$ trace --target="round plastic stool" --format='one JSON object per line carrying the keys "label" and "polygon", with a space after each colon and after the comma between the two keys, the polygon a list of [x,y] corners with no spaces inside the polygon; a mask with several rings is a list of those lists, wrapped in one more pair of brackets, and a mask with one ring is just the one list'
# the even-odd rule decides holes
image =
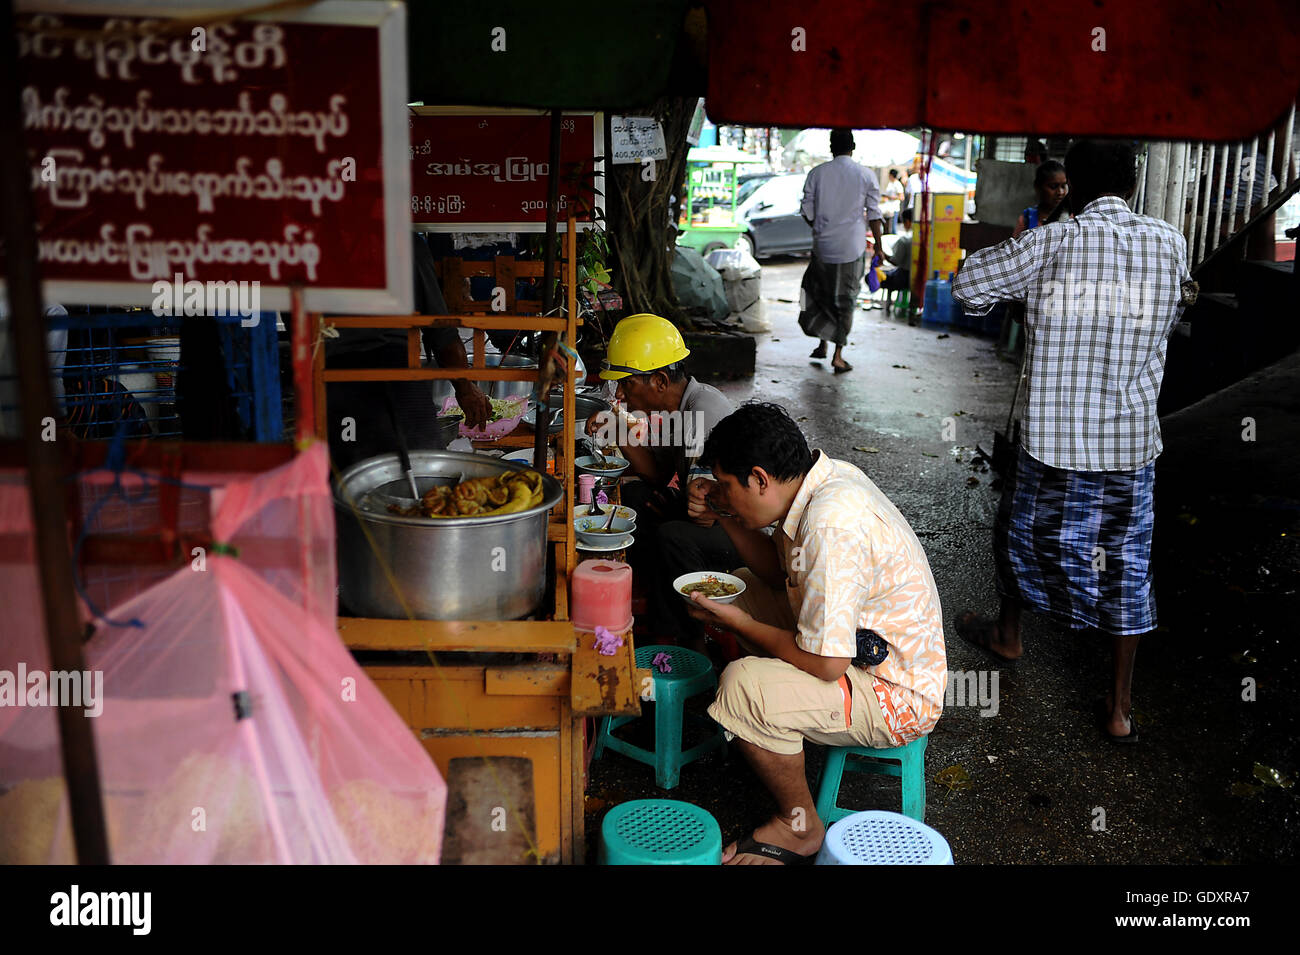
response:
{"label": "round plastic stool", "polygon": [[852,814],[833,824],[828,831],[817,859],[816,865],[953,865],[954,861],[948,843],[938,832],[923,823],[902,814],[885,811],[865,811]]}
{"label": "round plastic stool", "polygon": [[722,850],[720,827],[710,813],[694,805],[679,801],[646,799],[619,804],[605,815],[601,828],[600,865],[720,865]]}

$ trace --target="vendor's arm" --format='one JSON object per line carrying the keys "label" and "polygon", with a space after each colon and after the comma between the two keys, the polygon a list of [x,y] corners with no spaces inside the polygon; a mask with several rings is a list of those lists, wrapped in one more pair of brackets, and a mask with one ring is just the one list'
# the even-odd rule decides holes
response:
{"label": "vendor's arm", "polygon": [[[440,368],[470,368],[469,361],[462,341],[455,328],[438,328],[426,331],[426,343]],[[466,378],[452,379],[458,405],[465,413],[466,427],[477,429],[485,426],[491,415],[491,407],[488,398],[474,382]],[[440,334],[449,331],[450,335]]]}

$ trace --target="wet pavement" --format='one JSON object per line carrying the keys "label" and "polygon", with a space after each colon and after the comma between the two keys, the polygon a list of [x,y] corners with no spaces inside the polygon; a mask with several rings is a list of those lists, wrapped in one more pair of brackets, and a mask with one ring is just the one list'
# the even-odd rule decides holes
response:
{"label": "wet pavement", "polygon": [[[816,448],[860,466],[900,508],[925,546],[943,603],[950,671],[974,672],[984,694],[947,708],[927,743],[927,822],[947,838],[958,863],[1237,863],[1298,860],[1297,731],[1300,727],[1295,620],[1300,619],[1300,480],[1294,471],[1300,436],[1300,356],[1294,356],[1166,420],[1155,494],[1158,519],[1154,549],[1160,630],[1139,647],[1133,701],[1142,739],[1134,746],[1117,746],[1103,737],[1096,714],[1110,679],[1109,638],[1074,633],[1047,617],[1025,614],[1025,655],[1013,665],[997,664],[955,637],[951,619],[966,608],[995,614],[990,530],[999,497],[994,474],[975,460],[976,444],[991,453],[993,433],[1004,426],[1018,368],[997,357],[992,338],[909,326],[879,310],[858,311],[846,357],[855,370],[839,376],[807,357],[814,344],[796,326],[799,283],[806,259],[784,258],[764,261],[763,292],[772,333],[759,336],[755,379],[721,386],[734,402],[760,398],[785,405]],[[656,789],[651,769],[612,753],[591,765],[586,825],[593,859],[603,811],[630,798],[676,798],[696,803],[714,814],[729,842],[771,814],[773,804],[740,757],[709,756],[683,769],[681,784],[669,793]],[[846,774],[839,802],[857,808],[900,809],[897,780]],[[814,791],[823,751],[810,743],[805,750]],[[649,719],[619,732],[652,746]]]}

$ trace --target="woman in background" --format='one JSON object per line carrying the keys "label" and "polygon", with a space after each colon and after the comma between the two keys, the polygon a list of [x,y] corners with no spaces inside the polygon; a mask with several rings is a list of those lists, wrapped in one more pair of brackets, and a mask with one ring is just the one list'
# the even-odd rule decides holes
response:
{"label": "woman in background", "polygon": [[1068,195],[1068,186],[1065,168],[1060,161],[1048,160],[1037,165],[1034,180],[1034,186],[1038,205],[1027,207],[1019,217],[1011,238],[1017,237],[1027,229],[1070,218],[1064,198]]}
{"label": "woman in background", "polygon": [[883,190],[882,199],[880,204],[885,234],[893,234],[897,231],[896,227],[902,201],[905,194],[903,183],[899,180],[899,170],[891,168],[888,173],[888,181]]}

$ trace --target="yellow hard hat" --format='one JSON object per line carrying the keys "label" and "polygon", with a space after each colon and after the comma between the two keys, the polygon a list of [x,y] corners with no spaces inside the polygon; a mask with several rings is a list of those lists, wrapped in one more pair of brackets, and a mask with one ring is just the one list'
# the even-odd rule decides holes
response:
{"label": "yellow hard hat", "polygon": [[608,344],[607,356],[599,376],[604,380],[618,380],[628,376],[648,373],[682,360],[690,354],[678,329],[669,321],[659,316],[647,313],[640,313],[622,319],[616,326]]}

